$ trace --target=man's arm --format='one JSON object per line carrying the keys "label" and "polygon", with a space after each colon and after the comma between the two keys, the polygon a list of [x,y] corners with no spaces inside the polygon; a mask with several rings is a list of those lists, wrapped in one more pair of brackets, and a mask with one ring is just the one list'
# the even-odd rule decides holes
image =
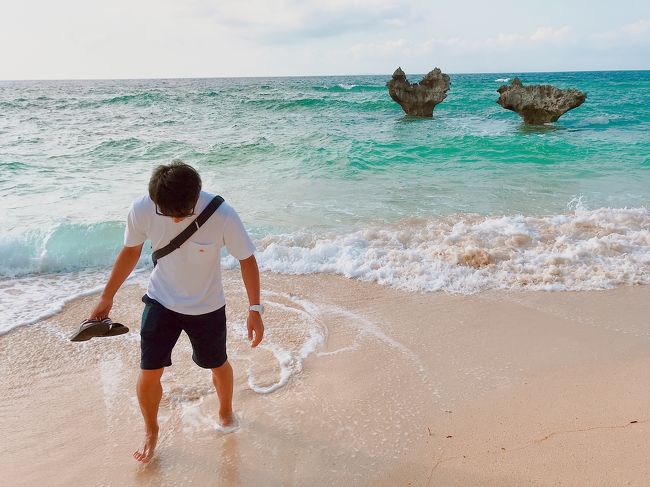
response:
{"label": "man's arm", "polygon": [[[249,305],[261,304],[260,299],[260,280],[258,267],[254,254],[249,257],[239,261],[240,263],[242,278],[248,295]],[[247,322],[248,338],[252,343],[253,348],[257,346],[262,340],[264,332],[264,327],[262,318],[259,312],[249,310]]]}
{"label": "man's arm", "polygon": [[143,244],[131,247],[124,246],[116,258],[110,277],[100,297],[99,301],[89,315],[89,319],[102,319],[107,317],[113,304],[113,298],[120,287],[136,266],[142,252]]}

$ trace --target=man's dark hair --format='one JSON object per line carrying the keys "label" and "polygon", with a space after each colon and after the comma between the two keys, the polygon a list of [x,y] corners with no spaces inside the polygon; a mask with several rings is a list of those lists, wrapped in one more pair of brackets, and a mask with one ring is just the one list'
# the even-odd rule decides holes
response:
{"label": "man's dark hair", "polygon": [[162,214],[169,216],[182,217],[190,215],[198,199],[202,186],[201,179],[197,171],[192,167],[178,159],[174,159],[169,165],[161,165],[155,168],[150,179],[148,188],[150,197],[157,206],[157,210]]}

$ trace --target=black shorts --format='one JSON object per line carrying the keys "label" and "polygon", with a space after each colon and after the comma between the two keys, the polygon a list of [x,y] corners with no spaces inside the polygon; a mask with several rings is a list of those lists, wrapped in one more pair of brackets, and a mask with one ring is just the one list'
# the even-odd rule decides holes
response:
{"label": "black shorts", "polygon": [[145,305],[142,316],[141,329],[141,369],[150,370],[158,369],[172,365],[171,353],[182,331],[186,332],[192,344],[194,362],[201,367],[211,369],[223,365],[227,359],[226,348],[226,324],[225,305],[214,312],[200,315],[187,315],[170,310],[146,294],[141,298]]}

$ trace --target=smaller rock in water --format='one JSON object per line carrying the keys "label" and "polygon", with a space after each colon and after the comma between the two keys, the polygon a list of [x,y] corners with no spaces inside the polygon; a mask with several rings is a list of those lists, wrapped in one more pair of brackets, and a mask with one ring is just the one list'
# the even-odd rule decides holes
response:
{"label": "smaller rock in water", "polygon": [[550,85],[533,85],[523,86],[519,78],[515,78],[510,85],[503,85],[497,90],[501,95],[496,102],[504,108],[514,111],[522,117],[525,124],[540,125],[557,121],[559,117],[568,111],[581,105],[586,99],[586,94],[578,90],[572,89],[559,89]]}
{"label": "smaller rock in water", "polygon": [[398,103],[402,107],[406,114],[421,117],[432,117],[434,107],[445,99],[450,86],[449,76],[441,72],[440,68],[436,68],[428,73],[420,82],[411,84],[407,79],[405,74],[399,66],[393,74],[392,78],[387,84],[391,98]]}

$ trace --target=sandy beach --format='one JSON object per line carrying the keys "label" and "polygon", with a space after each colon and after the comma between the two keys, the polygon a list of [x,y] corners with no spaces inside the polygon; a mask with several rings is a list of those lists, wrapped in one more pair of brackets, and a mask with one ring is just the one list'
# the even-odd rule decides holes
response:
{"label": "sandy beach", "polygon": [[239,275],[231,270],[225,276],[229,330],[229,356],[235,371],[235,405],[242,428],[229,436],[216,431],[217,403],[207,372],[193,365],[188,340],[182,337],[173,355],[174,365],[163,375],[164,396],[160,411],[161,435],[155,461],[142,467],[130,455],[140,444],[143,429],[134,390],[139,360],[139,319],[143,289],[132,284],[117,295],[112,317],[132,328],[128,335],[73,344],[67,340],[94,301],[93,297],[76,300],[51,319],[0,336],[2,438],[0,464],[6,486],[33,486],[316,485],[430,486],[445,485],[646,485],[650,476],[647,444],[650,365],[650,288],[641,286],[594,292],[486,292],[468,296],[406,292],[331,275],[291,276],[265,273],[262,277],[267,334],[263,347],[252,351],[244,339],[243,322],[246,303]]}

